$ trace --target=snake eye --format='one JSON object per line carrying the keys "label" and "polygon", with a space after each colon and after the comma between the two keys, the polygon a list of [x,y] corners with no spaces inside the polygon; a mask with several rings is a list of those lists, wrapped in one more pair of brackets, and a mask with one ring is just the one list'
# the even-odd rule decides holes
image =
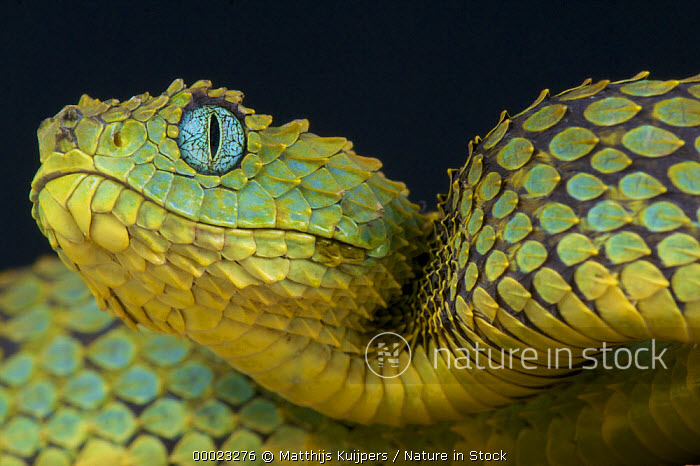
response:
{"label": "snake eye", "polygon": [[234,169],[243,157],[245,137],[243,128],[240,122],[233,113],[226,109],[215,105],[202,105],[186,112],[183,116],[179,126],[179,134],[177,142],[183,160],[200,174],[211,175],[222,175]]}

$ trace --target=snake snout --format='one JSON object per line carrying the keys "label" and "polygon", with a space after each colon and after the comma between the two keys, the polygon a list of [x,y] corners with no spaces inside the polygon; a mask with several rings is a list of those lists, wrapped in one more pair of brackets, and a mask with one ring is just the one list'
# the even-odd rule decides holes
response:
{"label": "snake snout", "polygon": [[42,163],[52,154],[55,152],[65,153],[74,148],[76,148],[78,143],[75,132],[75,128],[78,123],[84,116],[77,106],[69,105],[63,108],[60,112],[53,117],[44,119],[38,128],[37,135],[39,141],[40,157]]}

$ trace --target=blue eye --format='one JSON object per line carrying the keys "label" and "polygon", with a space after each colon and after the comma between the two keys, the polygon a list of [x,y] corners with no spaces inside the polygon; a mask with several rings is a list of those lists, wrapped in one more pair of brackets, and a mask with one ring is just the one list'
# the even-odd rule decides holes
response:
{"label": "blue eye", "polygon": [[186,163],[200,174],[211,175],[222,175],[235,168],[243,156],[244,152],[245,135],[242,125],[233,113],[226,109],[215,105],[204,105],[186,112],[179,125],[179,135],[177,141],[181,156]]}

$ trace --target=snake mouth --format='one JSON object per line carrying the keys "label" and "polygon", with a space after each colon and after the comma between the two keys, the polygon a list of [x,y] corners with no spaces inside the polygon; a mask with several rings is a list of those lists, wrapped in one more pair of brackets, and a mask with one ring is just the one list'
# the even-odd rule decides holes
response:
{"label": "snake mouth", "polygon": [[[238,218],[231,222],[222,222],[220,217],[216,222],[206,218],[199,218],[181,209],[170,209],[168,204],[169,198],[164,196],[159,199],[155,199],[143,190],[137,190],[131,183],[102,171],[96,166],[94,157],[87,155],[79,149],[73,149],[65,153],[53,151],[47,155],[42,151],[42,163],[32,182],[29,197],[34,206],[33,211],[34,217],[38,219],[36,210],[43,192],[47,189],[64,210],[71,214],[78,208],[79,201],[73,201],[73,207],[69,206],[69,200],[84,180],[91,188],[81,188],[81,192],[87,190],[90,196],[96,196],[94,203],[109,204],[110,201],[100,202],[101,191],[106,191],[111,195],[123,193],[124,197],[139,198],[138,205],[131,205],[135,212],[120,212],[122,217],[138,215],[138,209],[143,205],[152,210],[157,207],[183,223],[194,224],[199,229],[221,229],[235,231],[249,231],[254,230],[277,231],[281,234],[294,233],[311,237],[330,255],[323,262],[336,265],[341,262],[360,263],[368,256],[380,257],[387,245],[373,248],[365,242],[357,244],[333,238],[334,234],[339,229],[337,225],[330,229],[317,224],[305,229],[288,226],[279,226],[266,220],[258,226],[253,219],[244,218],[244,208],[238,208]],[[81,199],[87,203],[83,208],[90,211],[90,199]],[[110,188],[98,188],[97,184],[108,184]],[[256,210],[254,205],[246,212],[255,214]],[[110,209],[104,208],[96,213],[107,213]],[[181,198],[186,198],[187,193],[178,192]],[[110,203],[116,204],[113,198]],[[118,205],[128,204],[127,201]],[[86,230],[86,237],[90,236]]]}
{"label": "snake mouth", "polygon": [[[111,253],[119,253],[145,232],[162,236],[175,245],[189,244],[200,248],[217,250],[223,259],[237,261],[253,256],[263,258],[310,259],[325,266],[335,267],[342,264],[357,265],[364,263],[368,257],[365,249],[303,231],[268,228],[227,228],[189,219],[158,204],[119,179],[94,169],[76,168],[76,162],[86,165],[91,159],[78,151],[72,151],[64,155],[55,152],[39,170],[32,183],[30,199],[33,203],[32,214],[47,236],[56,234],[77,244],[89,241],[96,243]],[[109,228],[101,226],[108,219]],[[166,251],[155,251],[160,255]],[[55,162],[56,157],[64,158]],[[266,279],[274,274],[268,273]]]}

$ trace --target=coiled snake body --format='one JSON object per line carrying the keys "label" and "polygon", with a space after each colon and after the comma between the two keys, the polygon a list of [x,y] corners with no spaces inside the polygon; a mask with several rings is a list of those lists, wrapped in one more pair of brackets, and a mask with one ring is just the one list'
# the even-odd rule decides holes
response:
{"label": "coiled snake body", "polygon": [[[700,459],[700,276],[700,77],[654,82],[643,72],[628,81],[585,83],[553,98],[545,90],[529,108],[512,118],[504,111],[498,124],[484,139],[470,142],[465,167],[450,171],[450,187],[435,213],[425,214],[408,201],[405,185],[384,178],[379,161],[357,155],[345,138],[323,138],[310,133],[306,119],[271,127],[272,118],[242,106],[243,94],[200,81],[188,88],[178,79],[161,96],[140,95],[122,103],[85,97],[42,123],[38,133],[42,164],[32,184],[33,216],[63,262],[87,284],[94,302],[72,275],[48,259],[2,277],[1,315],[5,351],[0,386],[0,448],[9,463],[35,460],[41,464],[156,464],[193,462],[192,450],[257,451],[279,452],[309,450],[343,464],[335,452],[391,454],[366,459],[389,463],[396,451],[424,451],[463,452],[505,452],[509,461],[525,464],[681,463]],[[134,333],[92,309],[95,304],[141,332]],[[402,336],[388,347],[374,344],[376,334]],[[581,368],[606,361],[618,367],[611,370]]]}

